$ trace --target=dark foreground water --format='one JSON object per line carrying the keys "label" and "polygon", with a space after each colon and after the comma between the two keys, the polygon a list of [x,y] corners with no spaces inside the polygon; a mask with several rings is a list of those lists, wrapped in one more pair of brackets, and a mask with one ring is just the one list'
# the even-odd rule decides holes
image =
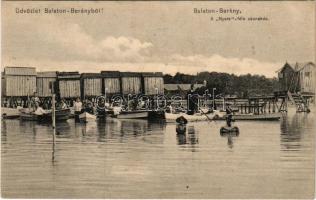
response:
{"label": "dark foreground water", "polygon": [[109,120],[105,123],[75,124],[72,119],[66,123],[58,124],[56,145],[53,153],[52,138],[52,131],[50,126],[16,120],[10,120],[2,121],[1,167],[2,171],[1,183],[2,197],[29,198],[296,198],[314,198],[314,142],[316,126],[314,114],[299,114],[291,113],[279,122],[238,122],[234,123],[241,129],[239,137],[221,136],[218,131],[225,122],[200,122],[189,124],[186,135],[176,136],[176,124],[150,123],[140,120]]}

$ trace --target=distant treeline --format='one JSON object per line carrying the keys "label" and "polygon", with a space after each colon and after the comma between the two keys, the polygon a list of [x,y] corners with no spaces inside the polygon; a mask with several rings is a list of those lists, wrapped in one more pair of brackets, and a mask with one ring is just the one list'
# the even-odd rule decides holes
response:
{"label": "distant treeline", "polygon": [[193,84],[197,83],[202,84],[206,81],[206,87],[199,88],[198,91],[199,93],[203,93],[207,88],[211,94],[213,88],[216,88],[216,94],[233,95],[237,95],[238,97],[245,98],[251,96],[272,94],[276,90],[278,86],[278,82],[277,78],[266,78],[265,76],[246,74],[248,75],[238,75],[225,73],[213,72],[202,72],[195,75],[191,75],[180,73],[178,73],[173,76],[168,74],[164,75],[164,82],[167,84],[177,83],[180,84]]}

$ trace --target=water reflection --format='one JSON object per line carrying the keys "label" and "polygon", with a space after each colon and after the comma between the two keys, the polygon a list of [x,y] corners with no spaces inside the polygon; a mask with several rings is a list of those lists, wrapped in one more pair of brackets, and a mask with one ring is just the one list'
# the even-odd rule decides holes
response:
{"label": "water reflection", "polygon": [[54,167],[55,163],[55,159],[56,145],[56,141],[53,141],[52,144],[52,164]]}
{"label": "water reflection", "polygon": [[7,140],[7,136],[6,138],[7,134],[7,127],[6,120],[2,120],[1,127],[1,140],[2,142],[6,142]]}
{"label": "water reflection", "polygon": [[102,121],[98,121],[97,126],[98,137],[97,140],[99,142],[103,142],[105,140],[107,131],[106,130],[106,123],[105,125],[106,121],[105,123],[103,119]]}
{"label": "water reflection", "polygon": [[194,126],[189,126],[188,129],[188,139],[190,140],[188,140],[190,144],[194,145],[199,143],[199,140],[198,131],[196,131]]}
{"label": "water reflection", "polygon": [[185,134],[186,134],[186,124],[177,124],[176,127],[176,132],[178,135]]}
{"label": "water reflection", "polygon": [[144,142],[155,143],[162,143],[162,138],[156,138],[156,142],[152,140],[153,137],[149,140],[150,139],[145,137],[154,133],[158,133],[161,135],[165,129],[166,124],[160,121],[154,122],[149,122],[148,120],[134,119],[114,119],[110,118],[105,121],[103,119],[102,121],[98,120],[96,122],[82,123],[75,123],[75,133],[76,137],[82,137],[84,141],[85,141],[96,136],[96,142],[115,142],[124,143],[135,138],[142,138]]}
{"label": "water reflection", "polygon": [[178,123],[176,126],[176,131],[177,143],[178,145],[182,145],[186,144],[186,130],[187,128],[185,123]]}
{"label": "water reflection", "polygon": [[178,134],[176,135],[177,139],[177,144],[180,145],[185,145],[186,143],[186,133],[182,133],[184,134]]}
{"label": "water reflection", "polygon": [[59,138],[69,138],[71,133],[71,127],[69,123],[67,122],[58,122],[58,125],[56,127],[56,137]]}
{"label": "water reflection", "polygon": [[281,122],[280,128],[281,132],[280,136],[281,142],[281,151],[299,151],[301,147],[301,143],[300,142],[302,138],[303,129],[306,128],[303,126],[307,124],[307,113],[297,113],[292,116],[293,117],[284,116],[282,117]]}
{"label": "water reflection", "polygon": [[231,150],[234,146],[234,138],[239,136],[239,132],[220,132],[220,134],[222,137],[226,137],[227,139],[227,145]]}
{"label": "water reflection", "polygon": [[[199,142],[199,138],[198,133],[193,125],[188,126],[188,128],[186,124],[177,124],[176,129],[176,133],[177,143],[178,145],[190,145],[186,147],[190,147],[193,153],[196,149],[196,144],[200,143]],[[184,147],[186,146],[182,146]]]}

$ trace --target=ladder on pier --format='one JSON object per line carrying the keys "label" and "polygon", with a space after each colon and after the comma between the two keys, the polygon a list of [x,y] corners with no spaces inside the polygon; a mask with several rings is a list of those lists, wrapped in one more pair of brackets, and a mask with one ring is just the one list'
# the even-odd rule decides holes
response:
{"label": "ladder on pier", "polygon": [[288,92],[288,96],[289,100],[293,103],[292,104],[296,105],[296,111],[299,112],[308,112],[310,111],[306,100],[301,94],[297,93],[291,93],[289,90]]}

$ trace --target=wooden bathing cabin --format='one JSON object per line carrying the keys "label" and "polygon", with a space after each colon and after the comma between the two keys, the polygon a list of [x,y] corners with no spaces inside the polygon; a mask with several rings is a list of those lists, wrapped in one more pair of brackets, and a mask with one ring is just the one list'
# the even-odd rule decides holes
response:
{"label": "wooden bathing cabin", "polygon": [[53,90],[52,86],[56,83],[57,76],[57,72],[55,71],[48,71],[46,72],[37,72],[36,81],[36,87],[37,95],[41,100],[43,104],[42,106],[47,109],[51,107],[51,99]]}
{"label": "wooden bathing cabin", "polygon": [[80,88],[81,90],[80,81],[80,76],[79,72],[58,72],[57,75],[57,89],[59,98],[64,99],[68,101],[68,103],[71,103],[73,99],[74,100],[79,97],[80,98],[81,97],[81,93]]}
{"label": "wooden bathing cabin", "polygon": [[57,72],[55,71],[48,71],[46,72],[37,72],[36,80],[36,84],[37,94],[39,98],[43,97],[43,98],[47,97],[51,97],[52,93],[52,90],[51,85],[55,83],[57,78]]}
{"label": "wooden bathing cabin", "polygon": [[102,95],[102,78],[101,74],[97,73],[85,73],[81,74],[81,98],[84,99],[95,100],[95,98]]}
{"label": "wooden bathing cabin", "polygon": [[133,72],[122,72],[120,73],[121,79],[121,93],[124,95],[129,95],[127,94],[136,95],[140,94],[143,92],[142,83],[142,78],[141,73]]}
{"label": "wooden bathing cabin", "polygon": [[164,85],[163,74],[160,72],[155,72],[157,73],[152,72],[148,72],[146,73],[142,73],[142,83],[143,93],[146,95],[151,95],[164,94]]}
{"label": "wooden bathing cabin", "polygon": [[33,67],[5,67],[4,70],[2,82],[2,94],[4,99],[3,99],[9,107],[24,106],[26,105],[28,97],[33,96],[36,91],[36,69]]}
{"label": "wooden bathing cabin", "polygon": [[101,71],[102,83],[102,94],[106,94],[107,97],[110,97],[116,94],[121,94],[121,87],[120,72],[118,71]]}

